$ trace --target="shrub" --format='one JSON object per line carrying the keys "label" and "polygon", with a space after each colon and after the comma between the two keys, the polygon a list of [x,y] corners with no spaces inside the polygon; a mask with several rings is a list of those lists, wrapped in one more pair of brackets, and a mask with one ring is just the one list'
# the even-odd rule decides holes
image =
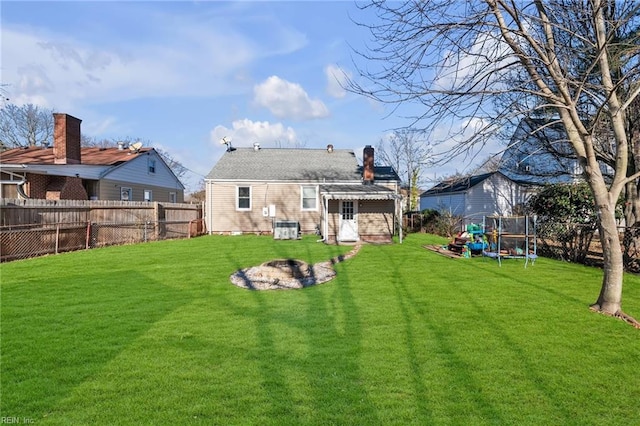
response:
{"label": "shrub", "polygon": [[577,184],[557,184],[545,186],[539,193],[532,196],[529,200],[526,207],[528,214],[536,214],[538,218],[538,224],[537,233],[541,240],[540,250],[542,254],[574,262],[582,263],[586,262],[592,240],[597,229],[596,215],[592,193],[585,183]]}

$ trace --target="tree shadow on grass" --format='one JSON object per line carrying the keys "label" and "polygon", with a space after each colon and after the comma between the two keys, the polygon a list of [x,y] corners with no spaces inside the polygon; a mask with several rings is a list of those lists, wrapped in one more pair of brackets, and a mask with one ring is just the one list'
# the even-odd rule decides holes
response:
{"label": "tree shadow on grass", "polygon": [[[343,267],[334,280],[321,286],[285,291],[242,292],[243,298],[250,298],[253,302],[250,309],[237,304],[230,297],[223,304],[236,315],[244,314],[254,320],[254,330],[257,340],[251,356],[258,368],[260,379],[253,391],[269,401],[265,412],[253,412],[262,408],[248,408],[247,413],[239,413],[239,419],[258,416],[269,423],[278,422],[286,424],[312,423],[317,424],[334,424],[343,422],[348,418],[363,424],[377,424],[376,408],[370,400],[364,387],[359,362],[362,334],[357,306],[349,289],[349,276]],[[290,256],[290,251],[283,250],[275,253],[276,258]],[[338,260],[339,252],[334,258]]]}
{"label": "tree shadow on grass", "polygon": [[191,296],[187,293],[161,284],[135,270],[117,270],[108,275],[86,271],[57,280],[26,286],[13,286],[2,291],[2,415],[33,419],[37,422],[44,417],[55,418],[57,404],[71,393],[75,387],[100,372],[103,367],[160,319],[177,308],[190,302]]}
{"label": "tree shadow on grass", "polygon": [[[501,423],[501,413],[478,390],[482,386],[473,376],[474,367],[465,361],[451,341],[452,330],[437,321],[438,316],[429,313],[438,301],[432,294],[428,298],[414,294],[419,286],[415,281],[421,279],[408,280],[400,263],[393,258],[387,258],[386,267],[390,268],[395,279],[390,283],[402,320],[401,328],[406,342],[406,356],[410,369],[416,408],[422,421],[426,424],[442,419],[444,415],[451,420],[456,419],[460,420],[476,413],[466,412],[452,412],[446,415],[446,406],[442,406],[436,399],[431,400],[430,395],[444,392],[448,393],[447,401],[469,400],[482,418]],[[444,388],[438,380],[429,386],[428,381],[431,373],[429,364],[421,363],[427,352],[433,354],[429,362],[442,363],[446,366],[447,376],[447,384]],[[417,336],[415,330],[419,323],[429,332]],[[429,276],[433,278],[439,273],[430,270]],[[424,334],[429,335],[429,340],[425,341]],[[434,390],[433,385],[439,385]],[[400,260],[406,262],[406,258]]]}
{"label": "tree shadow on grass", "polygon": [[566,406],[566,401],[561,401],[557,396],[557,391],[553,390],[552,386],[548,385],[546,380],[539,372],[540,367],[536,365],[531,353],[527,353],[520,343],[511,337],[509,332],[500,322],[493,320],[493,314],[479,303],[476,297],[466,287],[459,287],[458,292],[464,299],[464,303],[467,303],[473,307],[477,313],[477,321],[485,324],[485,328],[491,330],[494,338],[501,340],[504,348],[511,354],[521,367],[519,371],[522,376],[526,378],[531,387],[535,388],[537,394],[543,395],[545,404],[553,407],[556,412],[553,416],[562,418],[569,422],[575,419],[573,411]]}

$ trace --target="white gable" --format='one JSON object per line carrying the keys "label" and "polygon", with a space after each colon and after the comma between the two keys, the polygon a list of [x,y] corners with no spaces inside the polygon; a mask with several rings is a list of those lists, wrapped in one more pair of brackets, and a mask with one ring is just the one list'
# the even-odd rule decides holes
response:
{"label": "white gable", "polygon": [[140,154],[135,158],[109,170],[101,177],[108,179],[129,182],[133,182],[168,188],[184,189],[184,187],[154,149],[145,153]]}
{"label": "white gable", "polygon": [[431,209],[464,217],[465,221],[478,223],[482,222],[484,216],[496,214],[503,215],[512,215],[517,207],[525,203],[531,193],[528,188],[508,179],[499,172],[494,174],[462,192],[450,194],[444,193],[422,196],[420,202],[420,210]]}

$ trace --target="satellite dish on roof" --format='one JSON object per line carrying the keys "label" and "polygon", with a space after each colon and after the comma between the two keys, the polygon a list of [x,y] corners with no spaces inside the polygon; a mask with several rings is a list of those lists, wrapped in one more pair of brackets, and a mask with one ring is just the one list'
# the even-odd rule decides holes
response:
{"label": "satellite dish on roof", "polygon": [[132,152],[138,152],[142,146],[143,145],[141,142],[137,142],[135,143],[130,145],[129,148]]}
{"label": "satellite dish on roof", "polygon": [[231,147],[231,143],[232,139],[225,136],[223,136],[220,141],[220,143],[227,146],[227,151],[231,151],[234,149]]}

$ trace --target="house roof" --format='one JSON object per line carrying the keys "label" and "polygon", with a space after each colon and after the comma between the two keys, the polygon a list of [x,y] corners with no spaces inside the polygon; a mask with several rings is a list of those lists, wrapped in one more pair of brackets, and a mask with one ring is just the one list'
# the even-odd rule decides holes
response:
{"label": "house roof", "polygon": [[481,183],[492,176],[497,175],[516,184],[526,187],[535,187],[537,185],[527,181],[515,179],[513,179],[499,171],[497,172],[491,172],[483,174],[454,179],[449,179],[442,182],[429,189],[421,194],[420,197],[437,195],[442,194],[447,194],[464,193],[469,189]]}
{"label": "house roof", "polygon": [[[135,152],[128,149],[110,148],[81,148],[81,164],[55,164],[52,148],[31,147],[10,149],[0,153],[0,169],[4,173],[19,175],[24,173],[41,174],[56,176],[74,176],[86,179],[99,180],[123,166],[143,155],[152,154],[161,161],[163,161],[153,147],[141,148]],[[173,175],[183,189],[183,184]]]}
{"label": "house roof", "polygon": [[[85,147],[81,149],[81,155],[82,165],[107,166],[114,166],[131,160],[137,156],[154,149],[152,148],[140,148],[137,153],[127,149],[122,150],[117,148],[89,148]],[[29,147],[27,148],[15,148],[0,152],[0,163],[6,164],[45,165],[55,165],[54,158],[53,148]]]}
{"label": "house roof", "polygon": [[467,177],[450,179],[443,181],[431,188],[421,194],[421,196],[427,196],[447,193],[447,194],[463,192],[476,185],[482,182],[497,172],[492,172],[479,175]]}
{"label": "house roof", "polygon": [[[567,138],[567,133],[560,121],[556,118],[525,117],[520,122],[514,132],[506,149],[502,156],[499,170],[503,175],[518,183],[526,183],[530,185],[539,185],[571,182],[579,178],[581,169],[571,145]],[[606,168],[602,170],[606,173]]]}
{"label": "house roof", "polygon": [[[349,182],[358,183],[362,181],[362,170],[353,151],[336,149],[330,152],[325,149],[284,148],[237,148],[226,152],[208,174],[207,179],[220,180],[309,181],[334,182]],[[375,167],[375,180],[399,180],[396,173],[389,167]]]}
{"label": "house roof", "polygon": [[[400,181],[400,178],[392,166],[374,166],[374,174],[375,180],[382,181]],[[359,169],[359,174],[362,175],[363,171],[362,165]]]}
{"label": "house roof", "polygon": [[337,185],[320,185],[320,191],[327,199],[350,200],[360,200],[364,199],[373,200],[384,200],[397,198],[398,196],[395,192],[389,188],[379,185],[364,185],[360,184],[356,185]]}

